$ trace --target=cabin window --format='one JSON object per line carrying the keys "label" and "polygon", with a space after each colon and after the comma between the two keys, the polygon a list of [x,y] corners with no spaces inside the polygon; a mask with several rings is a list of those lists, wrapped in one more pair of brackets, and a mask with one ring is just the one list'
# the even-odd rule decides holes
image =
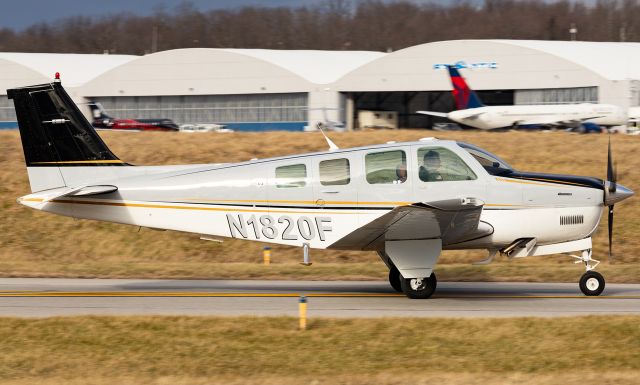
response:
{"label": "cabin window", "polygon": [[302,164],[297,164],[293,165],[289,165],[285,166],[277,167],[275,171],[276,177],[276,184],[277,188],[291,188],[304,187],[306,184],[306,180],[307,174],[306,169],[306,165]]}
{"label": "cabin window", "polygon": [[405,152],[400,150],[389,151],[370,153],[365,156],[366,177],[368,184],[400,184],[405,182],[407,178],[407,165]]}
{"label": "cabin window", "polygon": [[325,186],[338,185],[346,185],[350,183],[350,167],[349,160],[345,158],[335,159],[321,161],[319,164],[319,169],[320,183]]}
{"label": "cabin window", "polygon": [[418,150],[417,160],[419,165],[419,179],[424,182],[456,181],[469,180],[474,180],[478,178],[475,174],[460,157],[450,150],[440,147],[425,147]]}

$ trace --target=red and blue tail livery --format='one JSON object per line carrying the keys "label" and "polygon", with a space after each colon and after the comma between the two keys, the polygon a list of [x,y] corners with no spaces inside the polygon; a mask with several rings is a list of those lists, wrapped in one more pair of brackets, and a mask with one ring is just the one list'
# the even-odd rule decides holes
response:
{"label": "red and blue tail livery", "polygon": [[460,110],[480,107],[484,106],[474,90],[470,89],[470,88],[455,66],[449,65],[447,67],[453,88],[452,92],[456,103],[456,109]]}

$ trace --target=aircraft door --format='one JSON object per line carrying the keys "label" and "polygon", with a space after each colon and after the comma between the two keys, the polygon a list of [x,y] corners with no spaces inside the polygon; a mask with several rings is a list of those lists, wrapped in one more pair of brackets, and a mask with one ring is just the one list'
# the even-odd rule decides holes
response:
{"label": "aircraft door", "polygon": [[330,227],[330,231],[324,231],[323,238],[319,239],[325,247],[336,241],[355,229],[358,225],[358,195],[357,186],[359,163],[359,158],[350,154],[336,154],[316,157],[313,161],[314,183],[314,198],[317,211],[316,221],[320,221],[326,229]]}

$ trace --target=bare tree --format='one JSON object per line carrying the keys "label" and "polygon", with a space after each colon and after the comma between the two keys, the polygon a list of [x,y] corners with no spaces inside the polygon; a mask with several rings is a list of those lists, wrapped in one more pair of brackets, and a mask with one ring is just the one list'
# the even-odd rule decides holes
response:
{"label": "bare tree", "polygon": [[423,4],[407,1],[359,0],[327,0],[319,5],[296,7],[273,7],[251,6],[225,10],[200,11],[187,2],[175,8],[158,8],[150,17],[124,13],[94,17],[76,16],[52,22],[37,23],[19,32],[6,28],[0,29],[0,51],[144,54],[156,50],[196,47],[221,47],[290,49],[366,50],[396,50],[426,42],[457,39],[477,39],[490,38],[515,39],[569,40],[569,25],[576,24],[578,40],[599,41],[640,41],[640,0],[598,0],[592,5],[570,0],[547,2],[535,0],[486,0],[480,4],[471,0],[458,0],[446,6],[434,2]]}

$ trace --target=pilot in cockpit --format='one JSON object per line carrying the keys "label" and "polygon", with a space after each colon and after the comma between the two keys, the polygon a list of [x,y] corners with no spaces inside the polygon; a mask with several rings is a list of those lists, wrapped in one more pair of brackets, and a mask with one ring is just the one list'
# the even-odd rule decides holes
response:
{"label": "pilot in cockpit", "polygon": [[443,178],[440,172],[441,163],[440,156],[438,152],[434,150],[429,150],[424,156],[423,160],[423,164],[424,165],[420,166],[419,173],[420,180],[426,182],[439,181],[443,181]]}

